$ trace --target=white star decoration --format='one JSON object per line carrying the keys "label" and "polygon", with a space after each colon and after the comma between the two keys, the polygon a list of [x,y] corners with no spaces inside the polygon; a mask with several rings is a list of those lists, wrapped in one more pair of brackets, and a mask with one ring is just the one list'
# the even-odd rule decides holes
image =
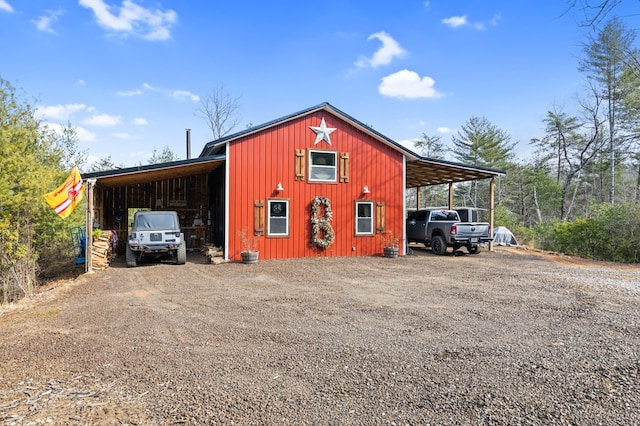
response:
{"label": "white star decoration", "polygon": [[310,126],[310,129],[316,133],[316,138],[314,144],[315,145],[324,140],[331,146],[330,134],[336,130],[336,128],[327,128],[324,117],[323,116],[320,126]]}

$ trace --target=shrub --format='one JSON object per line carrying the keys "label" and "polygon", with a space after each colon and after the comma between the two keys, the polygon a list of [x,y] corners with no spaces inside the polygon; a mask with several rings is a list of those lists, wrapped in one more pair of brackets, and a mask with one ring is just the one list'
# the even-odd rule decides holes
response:
{"label": "shrub", "polygon": [[628,203],[618,205],[602,204],[593,207],[593,217],[577,219],[571,222],[554,220],[537,225],[533,230],[535,246],[541,249],[582,256],[600,260],[634,263],[640,262],[640,206]]}

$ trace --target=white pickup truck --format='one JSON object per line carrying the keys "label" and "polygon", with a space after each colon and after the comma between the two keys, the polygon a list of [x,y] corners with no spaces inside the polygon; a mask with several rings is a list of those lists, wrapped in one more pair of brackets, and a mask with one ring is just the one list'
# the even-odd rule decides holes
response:
{"label": "white pickup truck", "polygon": [[452,247],[454,252],[462,247],[466,247],[467,251],[472,254],[478,253],[480,244],[492,241],[489,222],[461,222],[457,210],[433,209],[422,209],[414,212],[407,218],[406,225],[408,242],[421,243],[431,248],[433,254],[440,255],[447,253],[447,247]]}

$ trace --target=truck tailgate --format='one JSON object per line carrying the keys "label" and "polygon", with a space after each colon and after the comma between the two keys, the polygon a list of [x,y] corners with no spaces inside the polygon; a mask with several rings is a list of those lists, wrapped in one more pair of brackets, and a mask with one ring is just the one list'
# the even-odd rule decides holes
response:
{"label": "truck tailgate", "polygon": [[480,222],[475,223],[473,222],[460,222],[455,224],[455,239],[465,239],[467,238],[471,240],[471,242],[478,242],[480,238],[485,240],[490,237],[489,228],[489,224]]}

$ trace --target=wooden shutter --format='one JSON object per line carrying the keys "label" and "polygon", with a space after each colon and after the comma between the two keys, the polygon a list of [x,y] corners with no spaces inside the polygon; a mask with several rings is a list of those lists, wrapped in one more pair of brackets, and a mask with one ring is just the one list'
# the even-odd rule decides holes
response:
{"label": "wooden shutter", "polygon": [[305,180],[305,151],[301,149],[296,149],[295,160],[295,180]]}
{"label": "wooden shutter", "polygon": [[379,233],[384,233],[385,231],[385,203],[383,202],[377,202],[376,205],[376,232]]}
{"label": "wooden shutter", "polygon": [[264,200],[254,200],[254,235],[259,236],[264,235],[265,229],[265,205]]}
{"label": "wooden shutter", "polygon": [[348,182],[349,180],[349,153],[345,152],[341,153],[340,154],[340,182]]}

